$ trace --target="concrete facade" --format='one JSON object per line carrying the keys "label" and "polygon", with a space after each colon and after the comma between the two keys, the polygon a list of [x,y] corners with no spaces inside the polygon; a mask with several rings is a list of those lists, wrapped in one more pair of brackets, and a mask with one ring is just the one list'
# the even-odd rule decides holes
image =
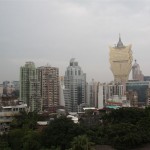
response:
{"label": "concrete facade", "polygon": [[87,83],[86,88],[86,95],[87,93],[86,99],[87,105],[90,107],[98,107],[98,101],[97,103],[98,99],[98,82],[95,82],[93,79],[91,82]]}
{"label": "concrete facade", "polygon": [[21,67],[20,70],[20,100],[27,104],[27,105],[30,109],[30,111],[40,111],[42,107],[41,108],[42,102],[42,100],[40,94],[40,84],[38,80],[37,71],[37,70],[34,63],[32,62],[26,62],[25,66]]}
{"label": "concrete facade", "polygon": [[60,87],[59,82],[59,69],[55,67],[47,66],[43,66],[38,68],[38,80],[40,81],[41,93],[40,91],[41,95],[43,104],[43,108],[46,107],[52,106],[56,106],[59,105],[59,85]]}
{"label": "concrete facade", "polygon": [[110,83],[99,83],[98,86],[98,108],[101,109],[104,107],[108,106],[117,105],[121,106],[124,105],[130,105],[128,104],[124,104],[127,103],[126,97],[124,91],[124,86],[121,84],[116,83],[112,82]]}

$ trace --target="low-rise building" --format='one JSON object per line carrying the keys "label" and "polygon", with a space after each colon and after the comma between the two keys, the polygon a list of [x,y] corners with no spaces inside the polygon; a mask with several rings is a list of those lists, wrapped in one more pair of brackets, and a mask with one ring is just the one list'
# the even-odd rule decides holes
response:
{"label": "low-rise building", "polygon": [[0,111],[0,133],[1,133],[5,132],[9,130],[9,126],[13,119],[15,115],[19,115],[20,111],[27,111],[27,104],[19,104],[21,105],[9,106],[1,106]]}

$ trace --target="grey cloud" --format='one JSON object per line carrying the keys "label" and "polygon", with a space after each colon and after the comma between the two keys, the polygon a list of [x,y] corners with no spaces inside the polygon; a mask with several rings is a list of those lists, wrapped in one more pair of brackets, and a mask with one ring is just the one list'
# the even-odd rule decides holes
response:
{"label": "grey cloud", "polygon": [[1,22],[0,27],[0,66],[1,70],[0,81],[7,80],[19,79],[19,67],[29,60],[34,60],[37,66],[44,65],[47,63],[60,68],[60,74],[63,75],[71,57],[76,57],[84,72],[87,73],[88,80],[94,78],[100,82],[113,80],[109,67],[109,50],[108,46],[116,44],[118,40],[118,34],[121,33],[123,43],[126,45],[132,43],[133,47],[133,55],[139,62],[144,73],[148,75],[150,72],[146,67],[149,60],[148,56],[149,52],[150,26],[150,1],[146,0],[78,0],[18,0],[8,1],[0,1],[0,18]]}

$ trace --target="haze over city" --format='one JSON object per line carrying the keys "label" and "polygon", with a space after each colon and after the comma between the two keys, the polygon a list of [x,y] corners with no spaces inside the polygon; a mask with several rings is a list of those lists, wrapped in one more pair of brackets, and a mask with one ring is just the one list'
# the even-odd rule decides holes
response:
{"label": "haze over city", "polygon": [[19,80],[19,67],[24,65],[26,61],[31,61],[35,62],[36,66],[42,66],[47,64],[59,68],[60,75],[64,75],[66,68],[68,65],[71,58],[76,58],[84,72],[87,74],[87,80],[91,80],[93,78],[98,81],[103,82],[113,80],[112,74],[110,70],[109,57],[109,46],[113,46],[118,42],[119,34],[120,32],[123,44],[126,45],[132,44],[133,59],[137,59],[138,62],[144,75],[150,75],[149,65],[150,25],[150,0],[124,0],[122,1],[116,0],[55,0],[51,1],[47,0],[0,0],[0,53],[1,51],[0,60],[0,82],[7,80]]}

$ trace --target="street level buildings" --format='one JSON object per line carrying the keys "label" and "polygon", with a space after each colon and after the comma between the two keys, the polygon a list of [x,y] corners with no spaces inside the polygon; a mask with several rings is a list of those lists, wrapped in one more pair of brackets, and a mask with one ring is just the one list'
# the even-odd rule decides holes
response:
{"label": "street level buildings", "polygon": [[119,35],[119,40],[116,46],[112,47],[110,47],[110,51],[109,54],[110,58],[109,59],[111,67],[110,67],[114,77],[114,81],[117,82],[119,82],[125,84],[125,83],[128,79],[130,71],[131,71],[132,65],[132,54],[131,45],[126,46],[122,44],[121,38]]}
{"label": "street level buildings", "polygon": [[4,133],[5,131],[5,133],[9,130],[10,126],[10,124],[14,118],[15,115],[19,115],[20,113],[20,111],[27,111],[27,104],[18,104],[20,105],[8,106],[1,106],[0,109],[0,134]]}
{"label": "street level buildings", "polygon": [[123,85],[119,83],[111,82],[112,83],[105,84],[103,85],[104,89],[104,95],[105,103],[106,107],[108,105],[112,105],[116,103],[116,104],[121,105],[122,105],[123,101],[127,100],[126,99],[124,91],[124,85]]}
{"label": "street level buildings", "polygon": [[115,108],[118,107],[128,107],[129,105],[129,103],[126,98],[124,87],[125,86],[119,83],[111,82],[109,83],[98,83],[98,107],[96,108],[101,109],[104,107],[112,108],[115,107]]}

